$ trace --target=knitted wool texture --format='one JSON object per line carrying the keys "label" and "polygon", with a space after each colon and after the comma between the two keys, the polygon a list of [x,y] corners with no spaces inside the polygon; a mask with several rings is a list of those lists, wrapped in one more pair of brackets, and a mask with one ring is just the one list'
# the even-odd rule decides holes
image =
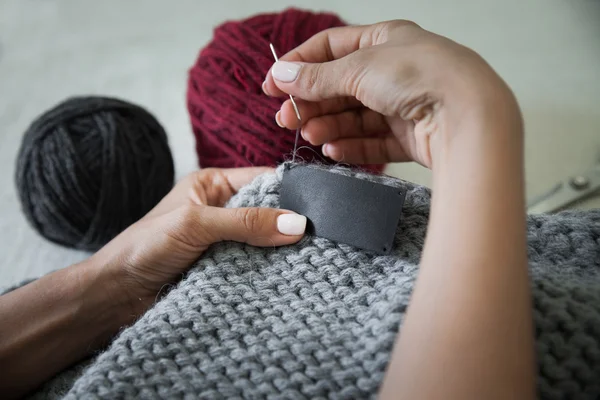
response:
{"label": "knitted wool texture", "polygon": [[[191,270],[184,280],[132,326],[124,330],[109,347],[85,370],[66,395],[67,399],[118,399],[122,398],[215,399],[227,398],[266,399],[351,399],[374,398],[382,381],[396,335],[405,313],[417,274],[429,213],[430,192],[425,188],[394,179],[336,169],[332,171],[408,189],[402,220],[397,230],[393,253],[387,256],[374,255],[318,237],[306,237],[296,245],[278,248],[258,248],[236,243],[223,243],[212,246]],[[528,243],[538,365],[538,390],[542,399],[598,399],[600,392],[600,210],[528,217]],[[242,190],[229,202],[228,207],[257,206],[278,207],[282,167],[274,174],[263,175]],[[54,387],[51,381],[39,396]]]}
{"label": "knitted wool texture", "polygon": [[[239,21],[228,21],[214,29],[214,38],[200,53],[194,65],[190,68],[187,92],[187,105],[192,127],[196,140],[196,149],[201,167],[219,167],[224,168],[254,166],[276,166],[290,157],[295,141],[296,132],[277,126],[275,116],[285,98],[269,97],[262,92],[262,85],[266,75],[274,62],[269,46],[271,42],[280,56],[292,50],[323,30],[347,25],[337,15],[330,13],[317,13],[291,8],[278,13],[261,14]],[[321,155],[321,146],[313,146],[300,136],[297,155],[302,160],[316,160],[332,164],[337,162]],[[374,172],[381,172],[384,165],[371,165],[364,168]]]}

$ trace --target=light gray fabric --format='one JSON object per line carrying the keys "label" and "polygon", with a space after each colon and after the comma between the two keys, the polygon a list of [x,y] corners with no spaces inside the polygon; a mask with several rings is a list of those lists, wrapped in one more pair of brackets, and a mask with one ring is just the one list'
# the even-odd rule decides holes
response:
{"label": "light gray fabric", "polygon": [[26,398],[29,400],[60,400],[66,395],[71,388],[74,382],[85,370],[93,360],[93,358],[82,362],[58,374],[46,383],[32,395]]}
{"label": "light gray fabric", "polygon": [[[407,187],[408,192],[392,255],[378,256],[321,238],[307,237],[295,246],[262,249],[235,243],[223,243],[211,247],[180,284],[132,326],[122,332],[77,380],[67,395],[66,399],[197,399],[243,398],[292,399],[314,398],[347,399],[374,398],[381,383],[394,341],[408,304],[416,277],[429,213],[430,191],[395,179],[359,174],[360,178],[381,181],[397,187]],[[538,387],[543,399],[597,399],[600,395],[600,210],[528,217],[528,235],[539,370]],[[260,177],[231,200],[228,206],[277,206],[282,168],[277,173]],[[335,169],[336,173],[352,174],[347,170]]]}

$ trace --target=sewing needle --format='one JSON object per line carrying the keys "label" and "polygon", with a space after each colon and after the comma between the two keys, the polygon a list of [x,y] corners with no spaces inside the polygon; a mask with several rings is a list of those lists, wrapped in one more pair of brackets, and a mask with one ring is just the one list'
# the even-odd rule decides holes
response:
{"label": "sewing needle", "polygon": [[[302,124],[302,120],[296,103],[292,95],[289,95],[290,100],[294,109],[296,116],[298,120],[299,124],[298,128],[296,130],[296,135],[294,144],[294,148],[292,162],[296,161],[295,160],[296,153],[297,149],[297,144],[299,140],[300,132]],[[279,60],[274,47],[272,43],[270,43],[270,48],[274,58],[277,63]]]}

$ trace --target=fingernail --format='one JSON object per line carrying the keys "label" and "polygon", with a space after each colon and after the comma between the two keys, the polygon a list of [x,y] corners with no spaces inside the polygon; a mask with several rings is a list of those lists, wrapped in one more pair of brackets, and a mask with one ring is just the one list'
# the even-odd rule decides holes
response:
{"label": "fingernail", "polygon": [[283,61],[277,61],[273,66],[271,71],[273,78],[279,81],[284,82],[292,82],[297,78],[301,65],[296,63],[289,62]]}
{"label": "fingernail", "polygon": [[282,234],[291,236],[304,234],[306,227],[307,222],[307,218],[304,216],[296,214],[281,214],[277,219],[277,227],[278,231]]}
{"label": "fingernail", "polygon": [[263,93],[269,96],[270,96],[270,95],[267,89],[267,84],[266,79],[262,84],[262,89]]}
{"label": "fingernail", "polygon": [[324,155],[328,157],[329,157],[328,150],[328,146],[329,146],[328,144],[324,144],[322,147],[322,151],[323,155]]}
{"label": "fingernail", "polygon": [[280,117],[281,119],[281,111],[278,111],[275,116],[275,119],[278,126],[282,128],[285,128],[285,125],[281,122]]}

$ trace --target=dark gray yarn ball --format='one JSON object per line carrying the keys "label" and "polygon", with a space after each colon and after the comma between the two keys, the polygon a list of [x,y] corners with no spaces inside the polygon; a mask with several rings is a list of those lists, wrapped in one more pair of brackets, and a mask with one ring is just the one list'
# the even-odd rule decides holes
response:
{"label": "dark gray yarn ball", "polygon": [[23,211],[31,225],[44,237],[53,242],[69,247],[91,251],[97,250],[145,214],[163,198],[174,185],[174,167],[166,133],[158,121],[146,109],[118,99],[103,97],[74,97],[66,100],[38,117],[26,131],[17,159],[16,184]]}

